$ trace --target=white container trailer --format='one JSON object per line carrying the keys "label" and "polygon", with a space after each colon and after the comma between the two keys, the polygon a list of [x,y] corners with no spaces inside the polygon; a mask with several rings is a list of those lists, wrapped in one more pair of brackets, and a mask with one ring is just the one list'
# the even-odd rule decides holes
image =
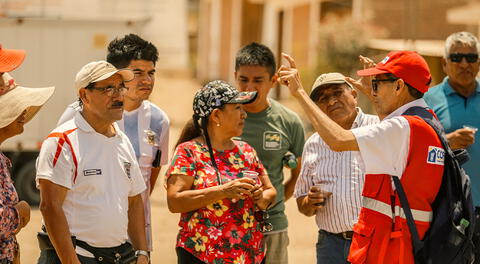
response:
{"label": "white container trailer", "polygon": [[0,44],[6,48],[27,50],[27,54],[24,63],[11,74],[20,85],[28,87],[37,87],[56,86],[56,91],[48,103],[43,107],[33,120],[28,123],[25,127],[24,133],[5,141],[2,145],[2,151],[11,158],[13,163],[12,174],[20,198],[28,201],[33,204],[39,204],[38,191],[35,186],[35,162],[41,143],[55,126],[66,106],[76,100],[77,96],[74,87],[74,78],[79,69],[88,62],[96,60],[104,60],[106,56],[106,47],[111,40],[129,33],[135,33],[141,35],[148,21],[148,17],[136,17],[124,18],[95,19],[17,18],[0,18]]}

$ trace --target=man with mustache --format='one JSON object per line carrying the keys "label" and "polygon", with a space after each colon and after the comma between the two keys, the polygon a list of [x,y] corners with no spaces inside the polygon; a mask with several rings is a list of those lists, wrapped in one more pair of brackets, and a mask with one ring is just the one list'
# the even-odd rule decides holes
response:
{"label": "man with mustache", "polygon": [[54,129],[42,145],[37,162],[37,185],[40,189],[41,201],[40,208],[48,237],[39,233],[41,253],[38,263],[99,263],[149,263],[145,233],[143,201],[141,195],[146,189],[135,155],[134,150],[128,139],[115,122],[122,118],[124,97],[126,89],[124,82],[133,80],[135,74],[130,70],[118,70],[107,61],[97,61],[86,64],[76,75],[75,84],[82,109],[70,120]]}
{"label": "man with mustache", "polygon": [[[124,84],[128,89],[125,94],[124,99],[124,107],[123,118],[117,122],[121,130],[127,135],[133,146],[147,189],[142,195],[144,205],[147,242],[149,251],[152,251],[152,237],[150,196],[156,183],[161,166],[168,163],[169,119],[165,112],[148,100],[153,90],[155,79],[155,66],[158,59],[158,52],[155,46],[151,43],[134,34],[129,34],[121,38],[112,40],[108,47],[107,61],[112,64],[117,68],[127,68],[132,70],[135,75],[135,79]],[[80,108],[77,102],[70,105],[60,119],[59,124],[71,119]]]}
{"label": "man with mustache", "polygon": [[[476,132],[480,125],[480,87],[479,82],[476,78],[479,71],[480,62],[479,60],[480,44],[477,38],[473,34],[466,32],[457,32],[452,34],[446,39],[445,46],[445,53],[442,62],[443,69],[447,76],[443,82],[432,88],[425,94],[425,100],[429,106],[433,109],[445,129],[450,146],[454,149],[464,148],[468,150],[470,156],[470,160],[462,166],[470,177],[473,202],[476,207],[477,219],[480,217],[480,167],[477,165],[480,160],[480,145]],[[476,234],[480,233],[480,221],[477,221],[478,224],[476,228]],[[480,263],[480,251],[476,255],[476,263]],[[476,243],[478,248],[480,240],[477,234]]]}

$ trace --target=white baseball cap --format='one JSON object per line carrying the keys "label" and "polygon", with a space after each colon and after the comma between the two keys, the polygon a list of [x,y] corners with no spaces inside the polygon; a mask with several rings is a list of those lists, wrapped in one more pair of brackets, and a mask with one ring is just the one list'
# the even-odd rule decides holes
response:
{"label": "white baseball cap", "polygon": [[128,69],[118,69],[114,66],[106,61],[95,61],[87,64],[80,69],[75,78],[75,86],[77,90],[87,87],[91,83],[98,82],[107,79],[115,74],[120,74],[124,82],[127,82],[133,80],[134,74],[132,70]]}

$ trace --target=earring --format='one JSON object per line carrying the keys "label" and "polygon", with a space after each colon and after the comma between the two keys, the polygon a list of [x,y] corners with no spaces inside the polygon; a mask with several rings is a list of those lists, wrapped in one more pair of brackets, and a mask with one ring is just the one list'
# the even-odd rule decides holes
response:
{"label": "earring", "polygon": [[216,123],[216,126],[219,127],[220,127],[220,123]]}

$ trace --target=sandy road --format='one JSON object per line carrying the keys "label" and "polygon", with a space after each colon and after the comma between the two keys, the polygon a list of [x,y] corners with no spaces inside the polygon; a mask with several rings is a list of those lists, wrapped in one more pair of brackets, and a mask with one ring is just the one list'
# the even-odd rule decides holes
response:
{"label": "sandy road", "polygon": [[[164,76],[158,76],[156,82],[156,87],[151,97],[152,101],[158,105],[167,113],[171,120],[171,126],[172,128],[170,133],[171,151],[177,139],[180,131],[184,123],[188,120],[192,113],[191,106],[194,93],[197,88],[201,86],[195,81],[187,78],[168,78]],[[152,224],[153,228],[154,250],[152,253],[152,263],[157,264],[172,264],[176,263],[176,257],[174,248],[176,236],[178,228],[177,225],[179,218],[179,214],[173,214],[169,212],[166,204],[166,194],[163,185],[163,168],[155,189],[152,195]],[[292,264],[304,264],[315,263],[315,244],[317,237],[317,229],[313,218],[308,218],[300,214],[297,210],[295,201],[291,198],[287,203],[287,213],[289,220],[289,234],[290,238],[289,253],[289,259]],[[31,264],[36,263],[39,255],[39,251],[36,239],[36,232],[40,229],[41,221],[41,215],[38,209],[34,209],[32,212],[31,220],[27,227],[18,234],[18,238],[21,248],[21,260],[23,264]],[[289,103],[289,106],[295,107],[297,105]],[[297,112],[301,113],[299,108],[295,108]]]}

